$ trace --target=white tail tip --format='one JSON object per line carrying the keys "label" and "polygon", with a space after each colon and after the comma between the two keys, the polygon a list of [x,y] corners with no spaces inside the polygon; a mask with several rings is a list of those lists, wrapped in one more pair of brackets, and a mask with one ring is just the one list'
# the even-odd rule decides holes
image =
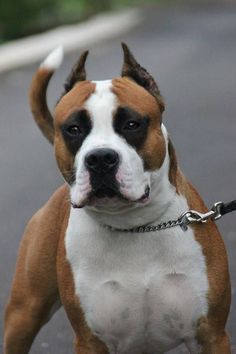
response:
{"label": "white tail tip", "polygon": [[40,66],[42,68],[46,68],[54,71],[59,68],[63,60],[64,54],[63,47],[61,46],[59,46],[50,53],[42,63]]}

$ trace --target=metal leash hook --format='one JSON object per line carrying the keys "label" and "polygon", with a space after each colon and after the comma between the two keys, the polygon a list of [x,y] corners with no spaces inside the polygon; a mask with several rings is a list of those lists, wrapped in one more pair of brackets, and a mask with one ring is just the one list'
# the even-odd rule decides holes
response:
{"label": "metal leash hook", "polygon": [[201,223],[205,223],[210,219],[217,220],[222,217],[221,212],[221,208],[223,204],[223,202],[218,202],[213,205],[213,206],[210,211],[209,211],[205,213],[201,213],[197,211],[193,210],[190,210],[182,214],[180,218],[180,226],[181,226],[183,230],[187,230],[187,225],[196,222]]}

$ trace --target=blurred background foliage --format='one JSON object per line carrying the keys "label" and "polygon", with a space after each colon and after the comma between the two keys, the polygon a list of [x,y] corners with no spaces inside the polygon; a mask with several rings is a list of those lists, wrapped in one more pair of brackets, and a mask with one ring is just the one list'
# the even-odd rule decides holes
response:
{"label": "blurred background foliage", "polygon": [[96,14],[102,11],[108,11],[118,9],[127,6],[137,5],[141,3],[154,2],[161,1],[159,0],[151,0],[147,1],[143,0],[8,0],[0,2],[0,42],[6,41],[41,32],[59,25],[71,23],[83,20],[94,14]]}

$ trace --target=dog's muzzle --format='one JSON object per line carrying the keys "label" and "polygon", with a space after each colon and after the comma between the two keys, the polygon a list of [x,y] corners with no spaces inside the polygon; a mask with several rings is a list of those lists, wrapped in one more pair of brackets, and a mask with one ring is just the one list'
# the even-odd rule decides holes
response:
{"label": "dog's muzzle", "polygon": [[120,208],[121,204],[124,206],[131,205],[138,202],[139,203],[145,204],[149,201],[150,187],[148,179],[141,181],[140,186],[133,178],[132,173],[124,171],[121,167],[122,163],[122,159],[116,151],[110,148],[97,148],[88,152],[83,159],[83,167],[85,171],[78,175],[77,182],[71,187],[71,203],[74,208],[82,208],[85,206],[100,208]]}
{"label": "dog's muzzle", "polygon": [[84,162],[87,169],[90,175],[90,181],[93,195],[98,198],[109,197],[111,198],[118,194],[119,194],[119,187],[115,177],[119,165],[120,159],[118,154],[115,150],[107,148],[99,148],[91,151],[85,156]]}

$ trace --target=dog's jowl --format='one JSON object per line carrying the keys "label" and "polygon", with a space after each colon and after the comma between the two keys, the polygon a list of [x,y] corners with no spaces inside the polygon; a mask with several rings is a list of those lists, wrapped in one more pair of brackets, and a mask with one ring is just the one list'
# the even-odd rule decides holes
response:
{"label": "dog's jowl", "polygon": [[230,346],[225,327],[230,305],[230,284],[226,252],[217,228],[212,220],[205,224],[190,226],[185,230],[178,226],[153,232],[144,233],[133,230],[139,226],[154,225],[176,219],[189,208],[204,212],[206,208],[197,192],[186,179],[179,168],[174,149],[163,121],[165,105],[157,84],[149,73],[137,63],[127,46],[123,43],[124,61],[121,76],[111,80],[99,81],[86,81],[85,63],[88,52],[83,53],[67,79],[63,93],[52,116],[46,104],[46,90],[50,78],[62,59],[61,49],[57,49],[44,61],[33,78],[30,93],[31,108],[36,121],[45,136],[54,146],[57,163],[66,182],[33,217],[27,226],[20,248],[12,289],[5,316],[4,354],[24,354],[29,353],[34,337],[60,306],[64,307],[75,334],[75,353],[80,354],[151,354],[164,353],[184,342],[190,353],[219,354],[230,354]]}

